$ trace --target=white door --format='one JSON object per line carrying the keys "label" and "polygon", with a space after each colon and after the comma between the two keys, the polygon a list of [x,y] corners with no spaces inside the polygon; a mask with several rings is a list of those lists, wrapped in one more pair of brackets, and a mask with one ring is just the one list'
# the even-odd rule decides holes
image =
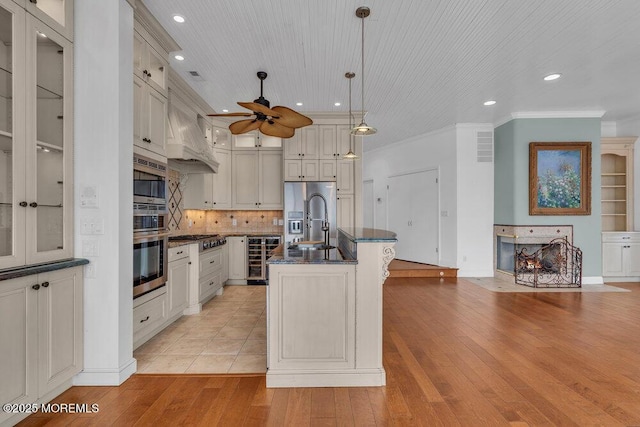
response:
{"label": "white door", "polygon": [[374,213],[374,205],[373,184],[373,180],[367,180],[363,182],[362,193],[363,191],[363,227],[368,228],[375,228]]}
{"label": "white door", "polygon": [[437,170],[430,170],[396,176],[389,178],[388,197],[388,229],[397,233],[398,242],[395,247],[397,259],[437,265],[439,261],[438,249],[439,235],[439,185],[437,181]]}

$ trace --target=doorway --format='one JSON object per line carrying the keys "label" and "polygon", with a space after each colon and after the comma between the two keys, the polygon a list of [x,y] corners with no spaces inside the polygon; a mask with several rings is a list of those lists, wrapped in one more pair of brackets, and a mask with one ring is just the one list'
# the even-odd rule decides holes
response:
{"label": "doorway", "polygon": [[397,233],[398,242],[395,247],[397,259],[436,265],[439,263],[439,237],[440,233],[439,214],[439,193],[438,172],[437,168],[392,176],[388,180],[388,213],[387,217],[388,229]]}

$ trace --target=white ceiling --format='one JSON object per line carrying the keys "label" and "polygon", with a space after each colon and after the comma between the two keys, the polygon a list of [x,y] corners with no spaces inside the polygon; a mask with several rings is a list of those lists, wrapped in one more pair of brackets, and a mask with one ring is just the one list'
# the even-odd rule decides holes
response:
{"label": "white ceiling", "polygon": [[[515,112],[603,110],[605,121],[619,121],[640,115],[640,1],[634,0],[361,0],[143,0],[146,6],[182,48],[183,63],[171,58],[171,65],[215,110],[244,111],[235,101],[251,101],[259,96],[260,86],[255,72],[263,70],[269,74],[264,86],[264,95],[273,105],[284,105],[306,113],[348,110],[348,82],[344,75],[348,71],[354,71],[352,103],[358,123],[361,106],[361,21],[354,13],[359,6],[370,6],[371,14],[365,21],[365,106],[367,123],[379,129],[376,135],[365,137],[365,151],[457,123],[497,123]],[[553,72],[563,73],[562,79],[544,83],[542,77]],[[196,70],[205,81],[194,81],[186,72]],[[184,15],[186,22],[180,25],[171,19],[174,14]],[[483,106],[483,102],[491,99],[498,102],[493,107]]]}

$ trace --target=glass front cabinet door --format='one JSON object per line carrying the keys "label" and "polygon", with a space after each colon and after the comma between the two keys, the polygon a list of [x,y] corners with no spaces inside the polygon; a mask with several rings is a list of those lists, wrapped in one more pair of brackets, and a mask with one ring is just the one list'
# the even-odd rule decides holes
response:
{"label": "glass front cabinet door", "polygon": [[34,264],[72,257],[72,130],[72,43],[51,28],[6,0],[0,0],[0,27],[7,31],[0,31],[0,116],[0,269],[29,264]]}

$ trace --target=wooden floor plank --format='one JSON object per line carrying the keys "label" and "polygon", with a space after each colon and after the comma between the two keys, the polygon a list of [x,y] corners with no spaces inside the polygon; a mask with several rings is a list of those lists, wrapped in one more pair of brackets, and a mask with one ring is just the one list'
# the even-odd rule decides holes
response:
{"label": "wooden floor plank", "polygon": [[93,414],[36,414],[21,422],[18,426],[130,426],[134,425],[271,426],[344,426],[367,425],[414,426],[498,425],[527,426],[640,425],[640,284],[615,284],[632,291],[625,293],[493,293],[461,278],[449,280],[389,278],[384,288],[383,360],[387,376],[387,387],[335,388],[290,388],[266,389],[265,375],[134,375],[119,387],[73,387],[53,400],[58,403],[99,404],[100,412]]}

